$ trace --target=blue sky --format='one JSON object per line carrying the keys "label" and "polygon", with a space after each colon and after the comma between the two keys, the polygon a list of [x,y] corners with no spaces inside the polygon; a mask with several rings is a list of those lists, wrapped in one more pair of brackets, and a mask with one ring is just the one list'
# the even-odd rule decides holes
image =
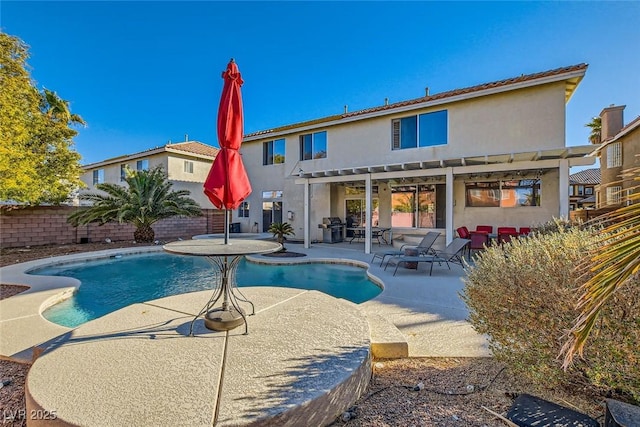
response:
{"label": "blue sky", "polygon": [[38,86],[57,91],[88,124],[74,140],[85,164],[184,140],[184,136],[217,146],[215,125],[222,80],[220,76],[230,58],[234,56],[244,78],[243,95],[246,133],[340,113],[346,104],[351,111],[384,104],[422,96],[427,85],[431,94],[584,62],[590,64],[586,76],[567,106],[567,145],[587,145],[588,129],[583,126],[609,104],[625,105],[625,124],[640,114],[640,2],[203,2],[79,2],[22,2],[0,1],[0,25],[4,32],[19,37],[30,46],[32,75]]}

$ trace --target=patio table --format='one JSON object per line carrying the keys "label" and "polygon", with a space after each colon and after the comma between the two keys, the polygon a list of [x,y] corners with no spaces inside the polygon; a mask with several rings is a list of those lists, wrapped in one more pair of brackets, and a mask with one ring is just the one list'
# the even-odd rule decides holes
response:
{"label": "patio table", "polygon": [[[189,335],[193,337],[193,326],[198,317],[204,314],[205,326],[209,329],[219,331],[225,331],[233,329],[245,323],[245,334],[249,332],[244,311],[239,305],[239,301],[245,302],[251,305],[254,314],[253,304],[239,291],[235,279],[235,274],[240,260],[246,255],[262,254],[275,252],[281,249],[282,245],[275,242],[260,240],[235,239],[225,244],[224,239],[194,239],[169,243],[163,246],[164,250],[174,254],[206,257],[214,269],[214,291],[210,299],[200,312],[196,315],[191,323]],[[221,297],[222,299],[222,306],[218,308],[212,308]]]}
{"label": "patio table", "polygon": [[[372,235],[372,239],[375,237],[380,245],[383,241],[386,244],[390,244],[385,237],[384,234],[388,232],[390,233],[391,228],[372,227],[371,231]],[[366,229],[365,227],[349,227],[345,230],[353,232],[353,236],[349,242],[350,243],[355,239],[360,239],[365,237],[365,233]]]}

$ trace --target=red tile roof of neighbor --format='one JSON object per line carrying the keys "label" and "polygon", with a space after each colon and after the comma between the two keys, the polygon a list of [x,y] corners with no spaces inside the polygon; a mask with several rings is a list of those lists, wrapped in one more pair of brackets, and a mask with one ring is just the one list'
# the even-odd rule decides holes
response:
{"label": "red tile roof of neighbor", "polygon": [[167,148],[205,156],[215,157],[219,151],[219,149],[205,144],[200,142],[194,141],[188,141],[190,142],[174,143],[170,143],[165,146]]}
{"label": "red tile roof of neighbor", "polygon": [[591,169],[587,169],[570,175],[569,178],[571,183],[580,184],[600,184],[601,180],[601,173],[599,168],[593,168]]}
{"label": "red tile roof of neighbor", "polygon": [[272,129],[254,132],[244,136],[249,137],[258,136],[300,127],[372,113],[437,100],[453,97],[489,89],[497,88],[554,76],[575,71],[586,71],[588,64],[582,63],[576,65],[568,66],[546,71],[514,77],[506,79],[448,91],[413,99],[370,108],[347,113],[334,115],[326,117],[283,126]]}

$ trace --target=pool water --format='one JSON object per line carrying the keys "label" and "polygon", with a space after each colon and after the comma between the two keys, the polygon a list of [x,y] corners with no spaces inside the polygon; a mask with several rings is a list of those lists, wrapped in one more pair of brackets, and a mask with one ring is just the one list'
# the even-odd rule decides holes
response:
{"label": "pool water", "polygon": [[[178,294],[212,289],[213,268],[205,258],[156,253],[113,257],[108,259],[53,266],[35,270],[31,274],[73,277],[81,281],[81,285],[73,297],[49,308],[42,315],[50,321],[68,327],[74,327],[129,305]],[[381,288],[368,279],[363,268],[348,265],[315,263],[292,265],[267,265],[248,262],[243,258],[238,267],[236,278],[238,286],[274,286],[316,290],[357,303],[366,301],[381,293]]]}

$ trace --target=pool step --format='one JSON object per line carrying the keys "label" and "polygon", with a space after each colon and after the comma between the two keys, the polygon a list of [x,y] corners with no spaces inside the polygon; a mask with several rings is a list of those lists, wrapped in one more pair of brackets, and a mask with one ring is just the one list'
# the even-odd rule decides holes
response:
{"label": "pool step", "polygon": [[396,326],[378,314],[365,313],[370,327],[371,343],[370,345],[372,356],[377,359],[390,358],[405,358],[409,355],[407,339]]}

